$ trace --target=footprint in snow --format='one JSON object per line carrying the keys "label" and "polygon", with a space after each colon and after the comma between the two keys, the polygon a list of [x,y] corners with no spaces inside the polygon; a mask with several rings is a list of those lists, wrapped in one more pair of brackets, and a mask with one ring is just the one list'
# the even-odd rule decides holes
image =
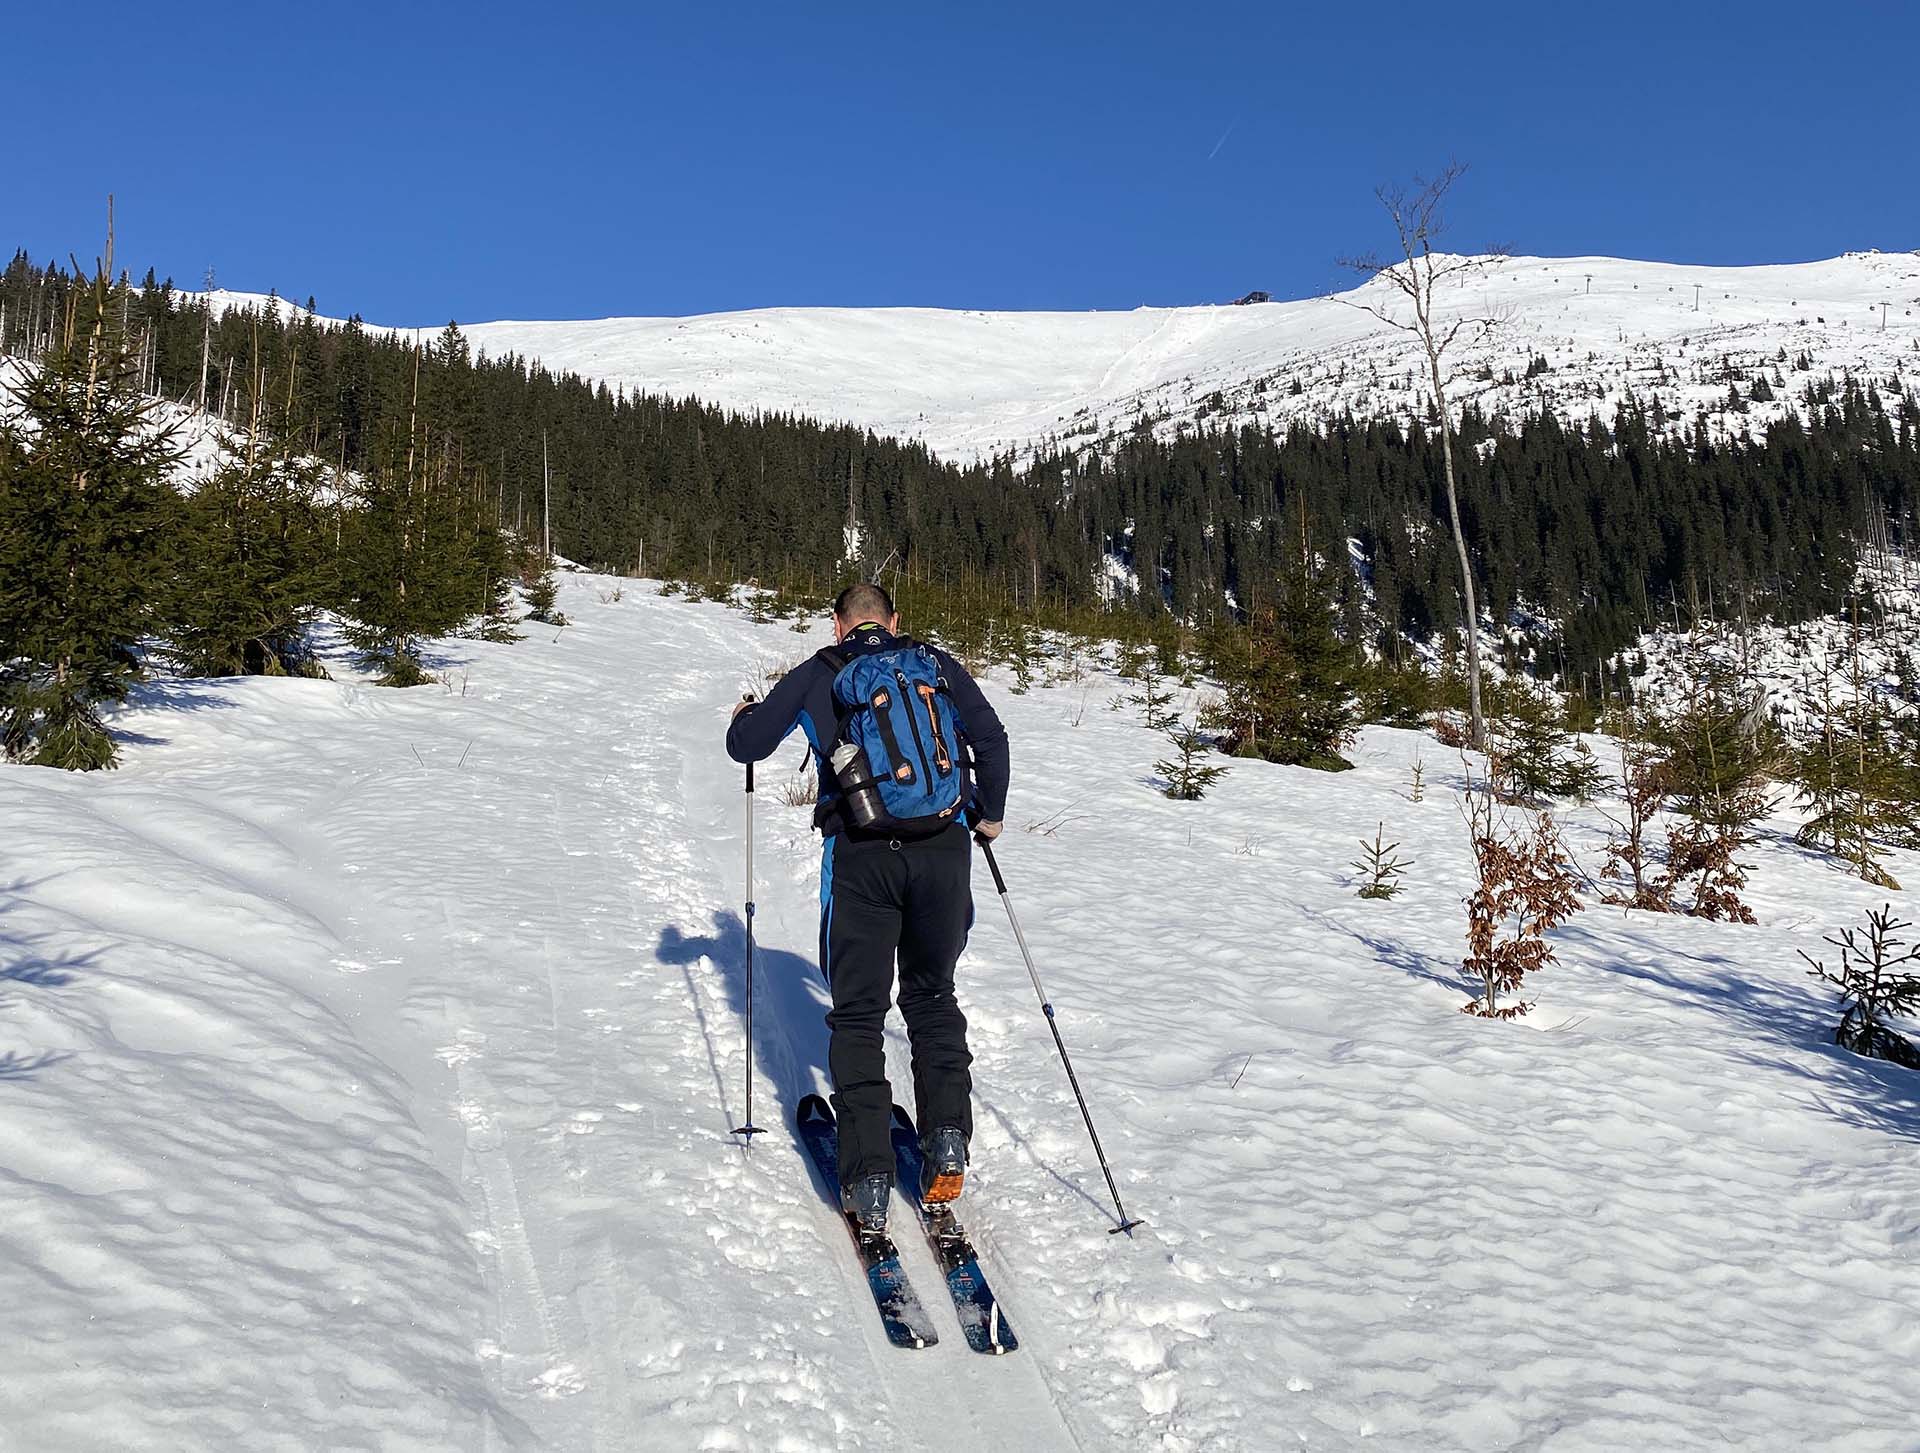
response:
{"label": "footprint in snow", "polygon": [[480,1058],[486,1037],[477,1031],[461,1030],[456,1032],[456,1043],[435,1049],[435,1056],[445,1065],[451,1069]]}
{"label": "footprint in snow", "polygon": [[539,1397],[547,1399],[556,1399],[572,1396],[586,1390],[588,1383],[572,1364],[565,1364],[547,1370],[531,1381]]}
{"label": "footprint in snow", "polygon": [[341,973],[353,975],[365,974],[375,967],[389,967],[399,965],[402,961],[397,958],[382,958],[372,962],[347,956],[338,956],[331,961],[331,966]]}

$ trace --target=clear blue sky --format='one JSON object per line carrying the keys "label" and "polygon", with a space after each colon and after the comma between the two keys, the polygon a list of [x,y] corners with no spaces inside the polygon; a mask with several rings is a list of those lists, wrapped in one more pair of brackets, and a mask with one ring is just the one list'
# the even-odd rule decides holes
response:
{"label": "clear blue sky", "polygon": [[98,252],[107,192],[118,195],[121,260],[197,284],[209,266],[232,288],[280,292],[382,323],[691,312],[786,303],[1103,309],[1225,299],[1256,287],[1299,296],[1334,282],[1333,259],[1386,242],[1372,188],[1460,158],[1472,168],[1457,190],[1453,238],[1463,250],[1494,241],[1539,254],[1601,253],[1705,263],[1802,260],[1860,247],[1920,248],[1920,189],[1914,185],[1916,7],[1892,3],[1430,4],[917,3],[409,4],[127,6],[108,0],[77,9],[10,5],[5,93],[10,129],[0,242],[44,258]]}

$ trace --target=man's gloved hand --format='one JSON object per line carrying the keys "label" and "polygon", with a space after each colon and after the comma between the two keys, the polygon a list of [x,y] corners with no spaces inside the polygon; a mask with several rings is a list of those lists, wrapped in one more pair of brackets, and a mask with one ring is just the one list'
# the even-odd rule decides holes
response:
{"label": "man's gloved hand", "polygon": [[753,697],[748,696],[734,706],[731,719],[736,719],[743,713],[752,709],[757,703]]}
{"label": "man's gloved hand", "polygon": [[976,837],[983,841],[992,841],[1000,835],[1003,829],[1003,821],[984,821],[975,825],[974,830]]}

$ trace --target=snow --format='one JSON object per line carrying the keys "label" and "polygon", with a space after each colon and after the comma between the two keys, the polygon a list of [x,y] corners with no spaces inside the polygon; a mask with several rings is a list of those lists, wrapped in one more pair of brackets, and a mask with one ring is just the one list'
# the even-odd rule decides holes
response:
{"label": "snow", "polygon": [[[156,681],[118,719],[126,765],[97,777],[0,766],[0,1098],[3,1444],[42,1453],[101,1448],[664,1449],[1530,1449],[1912,1449],[1920,1081],[1827,1043],[1838,1009],[1794,957],[1881,897],[1792,845],[1781,821],[1752,852],[1757,928],[1591,910],[1560,931],[1530,1019],[1490,1024],[1458,1013],[1466,852],[1450,758],[1412,733],[1369,730],[1341,777],[1239,762],[1201,804],[1169,803],[1149,783],[1164,741],[1104,703],[1122,688],[1098,673],[1018,694],[989,679],[1015,739],[1016,783],[1000,857],[1130,1211],[1150,1222],[1134,1241],[1109,1236],[1105,1191],[989,879],[959,981],[977,1055],[978,1131],[966,1209],[1024,1347],[1004,1360],[967,1352],[918,1240],[902,1245],[944,1340],[919,1354],[886,1347],[840,1230],[784,1125],[800,1095],[823,1083],[814,842],[806,808],[756,797],[759,1141],[747,1152],[726,1136],[742,1115],[744,798],[718,743],[730,703],[823,638],[602,577],[564,574],[560,607],[577,624],[511,645],[448,643],[441,684],[400,693],[343,680]],[[1379,820],[1414,864],[1401,900],[1363,903],[1345,866]],[[1596,811],[1570,814],[1575,851],[1597,863]],[[1406,800],[1414,752],[1427,761],[1427,801]]]}
{"label": "snow", "polygon": [[[700,398],[740,410],[789,411],[924,441],[942,455],[966,461],[1009,450],[1023,458],[1048,438],[1082,451],[1127,433],[1144,413],[1164,438],[1182,427],[1322,422],[1341,411],[1406,419],[1426,411],[1425,370],[1412,342],[1356,305],[1392,303],[1390,285],[1379,282],[1338,295],[1235,306],[1146,307],[1114,312],[1004,312],[923,308],[778,308],[694,316],[461,323],[473,345],[494,357],[512,353],[616,387]],[[1920,253],[1858,252],[1819,262],[1715,268],[1599,257],[1506,258],[1440,301],[1440,318],[1501,315],[1506,321],[1487,338],[1461,337],[1454,401],[1515,414],[1543,408],[1575,422],[1610,417],[1630,392],[1645,404],[1657,396],[1683,430],[1703,411],[1717,433],[1756,429],[1798,407],[1804,384],[1846,372],[1899,394],[1920,370]],[[1727,370],[1740,371],[1743,398],[1759,368],[1781,371],[1775,400],[1729,409]],[[269,303],[263,296],[220,293],[228,305]],[[411,331],[430,342],[440,325]],[[1549,371],[1526,377],[1536,356]]]}
{"label": "snow", "polygon": [[[170,475],[178,487],[188,493],[244,451],[244,435],[209,414],[203,414],[188,405],[151,396],[147,425],[153,432],[167,431],[178,456]],[[14,356],[0,355],[0,425],[21,418],[16,396],[32,365]]]}
{"label": "snow", "polygon": [[[1851,608],[1790,625],[1733,618],[1716,624],[1703,612],[1706,628],[1697,639],[1682,629],[1644,631],[1634,646],[1616,655],[1614,661],[1636,667],[1643,657],[1647,667],[1634,689],[1655,701],[1674,700],[1694,666],[1696,651],[1736,668],[1762,692],[1764,707],[1776,721],[1794,731],[1807,729],[1808,700],[1818,700],[1821,673],[1832,672],[1832,701],[1841,706],[1850,700],[1856,641]],[[1866,549],[1856,579],[1868,604],[1860,607],[1858,651],[1862,687],[1900,715],[1912,711],[1911,704],[1900,700],[1896,653],[1913,658],[1920,647],[1920,560]]]}

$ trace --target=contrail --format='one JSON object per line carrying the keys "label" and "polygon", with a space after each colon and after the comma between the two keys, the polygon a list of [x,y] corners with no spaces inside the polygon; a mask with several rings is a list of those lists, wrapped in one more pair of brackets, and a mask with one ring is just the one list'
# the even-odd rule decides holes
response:
{"label": "contrail", "polygon": [[1237,126],[1237,117],[1221,135],[1208,155],[1207,162],[1213,160]]}

